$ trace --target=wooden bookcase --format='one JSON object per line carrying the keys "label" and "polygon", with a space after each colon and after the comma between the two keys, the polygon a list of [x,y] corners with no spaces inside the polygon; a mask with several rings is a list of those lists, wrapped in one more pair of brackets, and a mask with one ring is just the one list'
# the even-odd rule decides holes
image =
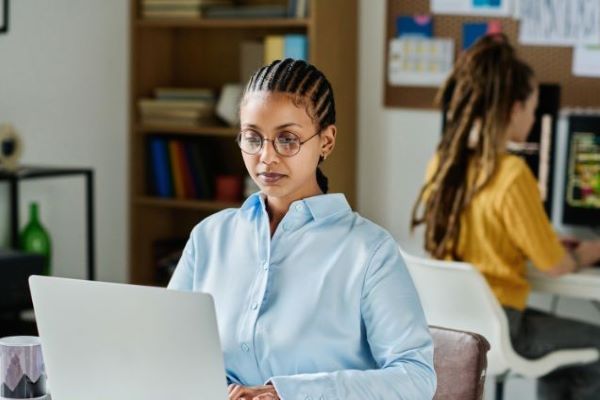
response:
{"label": "wooden bookcase", "polygon": [[[270,34],[301,33],[307,35],[309,46],[309,61],[326,73],[334,88],[337,111],[338,138],[334,152],[322,167],[330,182],[331,192],[344,192],[352,206],[355,201],[356,155],[357,75],[357,0],[310,0],[308,17],[303,19],[203,19],[187,20],[142,18],[140,0],[130,0],[131,8],[130,45],[129,158],[129,220],[130,224],[129,249],[129,281],[138,284],[155,284],[156,269],[153,252],[153,243],[158,240],[176,237],[186,238],[190,231],[202,218],[227,207],[238,207],[240,203],[226,203],[207,200],[182,200],[153,197],[148,189],[147,140],[150,135],[157,135],[187,138],[209,146],[220,166],[230,173],[243,173],[244,168],[240,153],[234,141],[238,128],[218,127],[181,128],[169,126],[145,126],[139,122],[137,103],[141,97],[151,97],[155,87],[207,87],[218,90],[226,83],[243,81],[239,76],[239,44],[244,40],[259,40]],[[245,3],[266,3],[266,0],[250,0]]]}

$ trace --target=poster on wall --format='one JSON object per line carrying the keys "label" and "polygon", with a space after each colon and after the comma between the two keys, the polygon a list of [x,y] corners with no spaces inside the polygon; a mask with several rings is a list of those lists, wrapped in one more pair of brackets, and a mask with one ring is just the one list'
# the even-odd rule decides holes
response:
{"label": "poster on wall", "polygon": [[594,46],[582,46],[584,45],[574,47],[573,55],[572,72],[574,76],[600,78],[600,45]]}
{"label": "poster on wall", "polygon": [[514,0],[431,0],[430,7],[432,13],[437,14],[471,15],[478,16],[485,16],[508,17],[513,15],[514,7]]}
{"label": "poster on wall", "polygon": [[388,83],[393,86],[406,86],[439,87],[446,79],[453,66],[454,58],[454,43],[452,39],[437,38],[402,37],[389,40]]}
{"label": "poster on wall", "polygon": [[520,0],[519,12],[520,22],[519,40],[522,44],[531,45],[562,46],[585,45],[595,45],[600,44],[600,1],[596,0]]}

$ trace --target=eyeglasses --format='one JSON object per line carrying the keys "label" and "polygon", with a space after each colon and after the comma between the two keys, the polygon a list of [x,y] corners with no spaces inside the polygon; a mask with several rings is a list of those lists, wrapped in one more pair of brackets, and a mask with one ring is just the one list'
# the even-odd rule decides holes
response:
{"label": "eyeglasses", "polygon": [[281,132],[273,139],[268,139],[256,132],[252,131],[243,131],[238,134],[237,142],[241,150],[246,154],[255,155],[262,151],[265,141],[271,141],[276,152],[280,155],[286,157],[290,157],[299,153],[302,145],[316,136],[321,132],[319,131],[307,139],[302,142],[296,134],[289,132]]}

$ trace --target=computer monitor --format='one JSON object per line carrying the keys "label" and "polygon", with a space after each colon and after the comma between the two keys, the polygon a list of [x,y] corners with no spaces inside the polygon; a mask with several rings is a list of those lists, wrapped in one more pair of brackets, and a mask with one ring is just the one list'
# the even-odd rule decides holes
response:
{"label": "computer monitor", "polygon": [[538,98],[538,106],[536,110],[535,121],[526,143],[521,144],[520,148],[509,148],[513,153],[523,157],[526,162],[537,179],[540,192],[547,215],[551,218],[553,205],[554,175],[555,160],[554,160],[557,126],[560,105],[561,89],[558,84],[543,83],[539,85]]}
{"label": "computer monitor", "polygon": [[595,228],[600,226],[600,115],[571,115],[569,121],[567,159],[565,169],[566,175],[564,189],[562,222],[566,225],[574,225],[589,226]]}

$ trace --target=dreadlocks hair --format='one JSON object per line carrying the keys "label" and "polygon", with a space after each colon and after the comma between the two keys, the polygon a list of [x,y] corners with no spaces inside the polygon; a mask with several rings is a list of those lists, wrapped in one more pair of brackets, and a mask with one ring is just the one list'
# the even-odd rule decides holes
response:
{"label": "dreadlocks hair", "polygon": [[[275,60],[269,65],[262,67],[252,75],[244,91],[242,98],[242,104],[247,94],[261,91],[285,93],[289,94],[295,105],[306,107],[308,114],[319,129],[319,134],[326,128],[335,123],[336,117],[333,89],[324,74],[312,65],[304,61],[287,58],[283,60]],[[328,192],[328,178],[324,175],[319,166],[317,166],[316,171],[317,182],[323,194]],[[321,155],[318,165],[324,160]]]}
{"label": "dreadlocks hair", "polygon": [[534,72],[529,66],[518,58],[505,35],[498,34],[482,37],[459,58],[446,82],[437,94],[436,102],[444,110],[445,126],[441,140],[437,148],[437,168],[422,188],[412,209],[411,230],[421,224],[425,223],[425,248],[433,257],[441,259],[450,255],[452,259],[460,260],[457,251],[460,232],[460,220],[462,212],[467,208],[472,198],[489,182],[496,170],[499,156],[507,140],[506,135],[514,103],[527,101],[534,90]]}

